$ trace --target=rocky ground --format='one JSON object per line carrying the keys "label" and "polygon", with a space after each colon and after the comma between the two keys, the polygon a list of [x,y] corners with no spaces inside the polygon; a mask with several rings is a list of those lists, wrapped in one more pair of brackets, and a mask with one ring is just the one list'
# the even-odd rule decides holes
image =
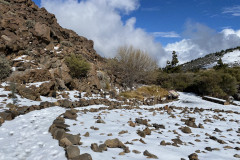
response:
{"label": "rocky ground", "polygon": [[[149,158],[158,159],[193,159],[239,159],[240,116],[239,106],[231,105],[225,106],[202,100],[200,97],[190,94],[184,93],[180,93],[179,100],[163,104],[158,104],[150,106],[140,105],[121,105],[119,100],[107,98],[108,100],[120,104],[118,105],[95,104],[84,107],[76,107],[70,110],[66,107],[57,106],[59,101],[64,99],[62,95],[56,98],[41,97],[42,101],[39,102],[26,99],[18,99],[18,103],[23,105],[28,104],[40,105],[43,100],[52,101],[56,106],[48,108],[38,108],[42,110],[29,111],[18,116],[14,119],[10,121],[5,121],[0,128],[0,143],[5,145],[0,145],[0,159],[63,159],[92,159],[96,160],[101,159],[145,159]],[[77,91],[69,91],[67,95],[70,102],[79,100]],[[82,97],[81,100],[101,99],[101,95],[93,95],[90,97]],[[6,111],[9,107],[2,102],[12,100],[2,96],[5,100],[1,101],[2,110]]]}

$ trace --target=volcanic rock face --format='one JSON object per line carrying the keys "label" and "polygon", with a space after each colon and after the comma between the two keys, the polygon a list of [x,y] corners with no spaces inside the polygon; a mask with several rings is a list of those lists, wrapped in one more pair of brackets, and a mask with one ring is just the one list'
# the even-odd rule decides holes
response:
{"label": "volcanic rock face", "polygon": [[[1,0],[0,5],[0,33],[1,37],[0,42],[0,53],[6,55],[13,54],[17,55],[28,54],[33,54],[33,52],[38,55],[42,55],[47,54],[54,49],[53,47],[57,45],[62,49],[62,54],[66,54],[70,52],[82,54],[85,57],[90,61],[100,58],[100,56],[98,56],[93,48],[93,41],[87,39],[83,37],[79,36],[74,32],[70,30],[64,29],[60,27],[54,15],[47,12],[45,8],[39,8],[30,0]],[[43,49],[47,47],[49,49]]]}
{"label": "volcanic rock face", "polygon": [[[30,0],[0,0],[0,54],[5,55],[12,65],[14,71],[8,79],[8,81],[22,84],[48,81],[51,86],[45,94],[40,88],[41,95],[49,95],[56,90],[70,90],[74,89],[82,91],[99,91],[101,86],[97,75],[97,71],[100,67],[104,59],[96,53],[93,47],[94,45],[93,41],[78,35],[73,31],[61,27],[57,22],[57,20],[53,14],[47,12],[45,8],[39,8]],[[64,62],[64,58],[73,53],[73,54],[82,55],[91,65],[91,69],[88,75],[88,78],[83,80],[73,79],[69,73],[70,71],[68,67]]]}

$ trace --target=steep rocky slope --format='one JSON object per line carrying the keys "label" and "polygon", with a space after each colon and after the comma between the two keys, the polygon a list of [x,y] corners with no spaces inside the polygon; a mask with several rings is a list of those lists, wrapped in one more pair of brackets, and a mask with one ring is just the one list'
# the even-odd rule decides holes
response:
{"label": "steep rocky slope", "polygon": [[[102,57],[97,54],[93,47],[94,46],[94,42],[78,35],[73,31],[62,28],[57,22],[57,20],[53,14],[49,13],[43,8],[39,8],[30,0],[0,0],[0,54],[5,55],[10,62],[13,71],[11,75],[7,80],[21,84],[23,84],[19,90],[25,88],[25,84],[29,83],[46,81],[50,82],[45,85],[40,87],[38,91],[42,95],[51,95],[52,90],[67,89],[76,89],[82,91],[95,92],[99,92],[101,88],[97,71],[101,69],[101,65],[104,60]],[[64,62],[64,57],[73,53],[82,56],[91,63],[91,70],[87,78],[82,80],[74,79],[70,76],[68,67]],[[32,88],[33,92],[36,91],[36,88]]]}

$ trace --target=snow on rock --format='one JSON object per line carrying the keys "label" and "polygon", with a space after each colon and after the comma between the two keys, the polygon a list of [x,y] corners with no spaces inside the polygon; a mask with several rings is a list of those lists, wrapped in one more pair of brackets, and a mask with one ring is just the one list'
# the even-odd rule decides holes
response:
{"label": "snow on rock", "polygon": [[65,109],[58,107],[54,107],[31,112],[27,114],[16,117],[13,121],[6,121],[0,128],[0,159],[3,160],[62,160],[66,159],[64,149],[58,145],[58,141],[54,140],[48,131],[49,127],[52,123],[55,118],[65,111]]}

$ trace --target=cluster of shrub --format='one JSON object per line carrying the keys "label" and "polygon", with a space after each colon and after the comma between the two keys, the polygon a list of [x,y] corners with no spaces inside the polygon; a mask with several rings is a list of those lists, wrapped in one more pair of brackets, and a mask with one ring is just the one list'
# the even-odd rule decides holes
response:
{"label": "cluster of shrub", "polygon": [[[205,70],[198,70],[195,72],[182,72],[180,66],[178,65],[178,61],[176,52],[173,52],[172,57],[172,61],[168,61],[166,67],[162,69],[157,67],[157,62],[145,52],[141,50],[134,48],[131,46],[123,46],[125,47],[120,47],[115,58],[107,59],[105,70],[109,75],[113,75],[117,81],[114,81],[125,87],[132,88],[134,84],[155,84],[167,89],[174,89],[180,91],[192,92],[196,93],[200,95],[207,95],[222,98],[226,98],[234,95],[238,92],[239,88],[240,80],[240,67],[230,68],[219,59],[218,63],[213,69]],[[90,63],[80,55],[72,54],[65,57],[65,62],[70,69],[70,73],[73,78],[78,78],[78,79],[87,77],[88,73],[90,70]],[[4,79],[11,73],[11,69],[8,61],[5,57],[1,56],[0,59],[0,79]]]}
{"label": "cluster of shrub", "polygon": [[201,70],[197,72],[175,73],[170,73],[170,74],[159,70],[159,74],[156,83],[167,89],[174,89],[179,91],[190,92],[197,93],[195,94],[202,95],[207,95],[226,99],[230,96],[234,96],[238,91],[238,87],[240,83],[240,67],[236,67],[232,68],[226,68],[217,70],[213,69],[207,70]]}

